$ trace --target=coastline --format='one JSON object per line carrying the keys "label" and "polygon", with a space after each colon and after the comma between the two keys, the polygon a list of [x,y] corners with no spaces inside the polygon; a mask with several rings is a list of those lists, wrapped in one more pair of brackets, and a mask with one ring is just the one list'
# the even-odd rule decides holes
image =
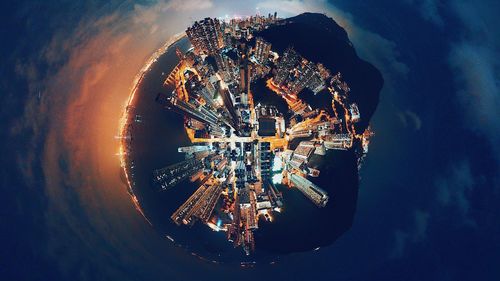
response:
{"label": "coastline", "polygon": [[118,137],[120,141],[119,152],[120,165],[124,174],[127,187],[127,191],[136,209],[147,222],[152,226],[153,226],[152,222],[147,217],[141,208],[140,203],[135,194],[130,179],[129,172],[127,168],[127,160],[126,141],[129,137],[127,135],[127,128],[130,124],[131,120],[129,115],[130,113],[130,109],[133,105],[135,100],[135,95],[140,84],[145,74],[149,71],[151,67],[157,60],[161,56],[174,44],[186,36],[185,32],[182,32],[175,34],[171,37],[157,50],[146,61],[143,66],[135,77],[132,83],[132,87],[119,121],[118,133],[119,131]]}

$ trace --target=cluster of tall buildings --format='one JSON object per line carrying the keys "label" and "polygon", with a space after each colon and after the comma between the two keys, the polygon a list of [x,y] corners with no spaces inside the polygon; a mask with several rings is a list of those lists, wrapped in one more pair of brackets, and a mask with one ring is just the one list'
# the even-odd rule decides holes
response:
{"label": "cluster of tall buildings", "polygon": [[197,156],[183,161],[154,171],[154,179],[155,181],[161,189],[166,190],[178,184],[184,180],[190,177],[196,173],[200,170],[204,168],[203,161],[205,155],[197,155]]}
{"label": "cluster of tall buildings", "polygon": [[250,17],[233,18],[228,21],[224,21],[223,28],[226,42],[234,42],[238,40],[245,39],[249,40],[249,39],[253,38],[253,34],[266,28],[280,20],[277,16],[277,12],[273,14],[268,14],[267,16],[261,15],[250,16]]}
{"label": "cluster of tall buildings", "polygon": [[190,41],[194,48],[194,52],[197,54],[213,54],[217,52],[224,46],[223,35],[221,29],[220,21],[215,18],[206,18],[200,21],[197,21],[190,27],[185,31]]}
{"label": "cluster of tall buildings", "polygon": [[254,55],[255,58],[259,63],[264,64],[266,63],[270,55],[271,49],[271,43],[267,42],[261,37],[257,37],[256,40],[255,50]]}
{"label": "cluster of tall buildings", "polygon": [[[161,190],[168,190],[182,183],[190,181],[199,187],[171,216],[172,221],[178,225],[191,225],[199,220],[217,231],[226,231],[228,240],[236,246],[241,246],[248,255],[255,249],[254,232],[259,230],[259,220],[272,221],[273,215],[283,207],[283,198],[279,188],[283,184],[295,188],[318,207],[326,207],[330,197],[329,193],[312,182],[321,172],[310,166],[311,158],[324,156],[327,149],[349,149],[352,145],[354,135],[349,130],[351,123],[360,119],[359,110],[354,103],[346,112],[351,116],[332,116],[322,110],[314,109],[298,98],[298,93],[307,88],[315,92],[321,91],[331,77],[329,70],[302,57],[292,48],[288,48],[279,56],[272,51],[272,45],[261,37],[253,38],[253,33],[277,22],[277,14],[240,19],[233,19],[228,22],[210,18],[196,22],[185,31],[193,47],[186,54],[179,54],[181,61],[179,65],[169,77],[175,86],[171,94],[160,93],[156,100],[168,109],[183,116],[186,134],[194,144],[177,148],[186,156],[184,160],[153,171],[153,179]],[[271,104],[254,104],[251,82],[271,74],[273,90],[288,103],[292,118],[288,120]],[[349,87],[336,75],[332,84],[334,88],[340,91]],[[304,139],[297,144],[292,144],[297,137]]]}
{"label": "cluster of tall buildings", "polygon": [[273,79],[273,83],[289,94],[296,95],[300,93],[306,87],[315,93],[318,93],[326,87],[325,80],[329,78],[329,72],[324,70],[324,68],[320,63],[319,65],[309,61],[304,58],[302,58],[291,46],[284,51],[277,64],[276,76]]}
{"label": "cluster of tall buildings", "polygon": [[207,179],[172,215],[171,218],[177,225],[185,224],[186,225],[192,225],[198,219],[205,223],[207,223],[211,217],[213,211],[222,192],[222,184],[215,182],[213,178],[206,177]]}

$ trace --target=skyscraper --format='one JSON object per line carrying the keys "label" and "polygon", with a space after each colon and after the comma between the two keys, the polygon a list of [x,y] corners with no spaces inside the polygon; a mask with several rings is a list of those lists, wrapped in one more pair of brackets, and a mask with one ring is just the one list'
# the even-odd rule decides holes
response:
{"label": "skyscraper", "polygon": [[230,74],[232,71],[231,67],[232,63],[231,60],[225,53],[221,52],[218,52],[213,54],[218,70],[218,71],[223,77]]}
{"label": "skyscraper", "polygon": [[262,38],[261,37],[257,37],[256,39],[256,43],[254,55],[258,62],[262,64],[266,62],[269,56],[269,54],[271,50],[271,43],[267,42]]}
{"label": "skyscraper", "polygon": [[240,76],[240,93],[242,97],[241,103],[245,105],[248,104],[248,95],[250,92],[250,66],[247,59],[245,58],[243,62],[240,65],[240,70],[239,68]]}
{"label": "skyscraper", "polygon": [[217,92],[217,90],[213,84],[207,79],[204,79],[198,86],[197,84],[196,91],[197,95],[201,96],[207,104],[211,106],[212,108],[216,108],[215,102],[214,99]]}
{"label": "skyscraper", "polygon": [[308,82],[306,86],[308,88],[315,94],[316,94],[323,90],[326,86],[324,81],[322,78],[320,73],[316,71]]}
{"label": "skyscraper", "polygon": [[239,119],[234,106],[232,99],[228,90],[226,89],[221,89],[220,94],[223,101],[224,105],[228,112],[230,118],[230,122],[232,126],[235,130],[238,130],[239,126]]}
{"label": "skyscraper", "polygon": [[218,19],[206,18],[204,20],[198,21],[186,30],[186,33],[190,41],[194,48],[196,54],[204,53],[209,54],[213,54],[218,52],[218,50],[224,46],[224,43],[220,23]]}
{"label": "skyscraper", "polygon": [[218,116],[214,113],[206,108],[202,105],[195,105],[189,102],[180,99],[175,96],[166,97],[162,94],[158,94],[156,101],[168,108],[180,114],[197,120],[203,123],[207,123],[214,126],[218,126]]}
{"label": "skyscraper", "polygon": [[241,103],[245,105],[248,104],[248,99],[247,97],[250,91],[250,66],[248,58],[248,50],[246,44],[241,44],[240,47],[240,61],[239,65],[240,65],[239,71],[240,75],[240,84],[239,82],[240,90],[240,94],[242,95],[242,99]]}
{"label": "skyscraper", "polygon": [[190,146],[179,147],[177,152],[188,153],[188,154],[190,153],[192,154],[196,152],[201,152],[210,150],[210,146],[208,145],[194,145]]}
{"label": "skyscraper", "polygon": [[287,81],[290,72],[295,66],[299,60],[300,56],[298,54],[293,48],[289,47],[285,51],[279,61],[277,67],[277,72],[274,78],[274,83],[280,86]]}
{"label": "skyscraper", "polygon": [[261,176],[263,181],[268,180],[269,180],[271,176],[272,162],[272,155],[273,157],[270,147],[270,143],[268,142],[260,142],[260,150],[259,148],[260,154],[260,159],[259,163],[260,163]]}
{"label": "skyscraper", "polygon": [[180,182],[186,179],[193,174],[203,168],[203,163],[197,157],[188,159],[178,163],[154,171],[154,180],[161,189],[166,190],[176,185]]}
{"label": "skyscraper", "polygon": [[300,64],[300,68],[298,68],[298,75],[294,81],[290,82],[289,89],[290,93],[296,95],[306,87],[309,86],[310,82],[312,82],[315,75],[315,72],[316,68],[314,63],[310,62],[304,62]]}

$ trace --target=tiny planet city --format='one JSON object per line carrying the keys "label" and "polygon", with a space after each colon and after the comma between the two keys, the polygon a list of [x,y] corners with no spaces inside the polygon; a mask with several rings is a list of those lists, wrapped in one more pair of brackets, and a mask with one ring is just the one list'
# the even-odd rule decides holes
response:
{"label": "tiny planet city", "polygon": [[[354,86],[355,98],[351,96],[351,86],[345,79],[340,67],[330,60],[322,61],[320,56],[306,57],[294,44],[294,40],[273,36],[277,30],[281,34],[299,29],[314,37],[322,36],[325,43],[332,44],[329,51],[335,59],[336,45],[352,47],[346,36],[340,39],[330,39],[327,34],[318,35],[324,30],[342,34],[343,29],[323,14],[306,13],[293,18],[279,18],[276,12],[265,16],[259,15],[227,19],[205,18],[194,22],[176,41],[187,40],[187,50],[169,43],[152,59],[152,66],[165,51],[175,49],[176,65],[168,72],[162,71],[162,85],[154,100],[157,107],[178,115],[183,129],[167,133],[184,135],[188,141],[176,148],[183,160],[172,162],[172,157],[163,160],[166,165],[150,170],[151,180],[146,187],[171,197],[177,197],[177,201],[164,203],[175,204],[175,210],[168,215],[172,224],[186,231],[196,224],[203,224],[226,238],[228,243],[249,257],[240,262],[244,265],[255,261],[253,255],[256,250],[281,253],[318,249],[333,242],[342,232],[325,231],[320,235],[329,237],[310,241],[301,246],[278,242],[282,246],[271,246],[267,232],[262,227],[283,233],[290,228],[290,222],[274,226],[272,221],[279,217],[296,215],[286,210],[302,208],[304,213],[313,208],[318,220],[310,219],[299,227],[310,229],[330,223],[345,232],[349,227],[333,220],[335,213],[342,213],[335,205],[345,200],[355,208],[355,200],[338,194],[332,186],[343,185],[357,193],[357,182],[343,184],[342,177],[330,178],[331,173],[342,168],[323,167],[335,160],[345,166],[350,166],[342,160],[347,156],[357,164],[348,173],[356,176],[368,151],[370,139],[374,134],[368,124],[382,84],[380,74],[371,66],[374,86],[364,93]],[[133,188],[136,184],[135,166],[142,166],[133,156],[135,148],[140,145],[138,128],[146,117],[131,101],[125,114],[122,133],[122,160],[131,194],[139,207],[149,199],[138,200]],[[301,207],[285,191],[299,192],[308,205]],[[189,185],[196,185],[189,197],[174,195],[174,189],[189,189]],[[185,246],[202,258],[208,258],[204,250],[194,250],[192,244],[197,242],[184,241]],[[174,243],[179,243],[174,235],[166,230],[166,238]],[[314,45],[309,45],[306,53],[323,51]],[[350,64],[356,64],[360,58],[344,56]],[[220,252],[212,250],[217,253],[214,263],[223,260]],[[153,100],[149,91],[146,96],[137,98]],[[140,77],[136,87],[146,84]],[[295,40],[305,40],[298,32]],[[371,105],[360,108],[357,103]],[[345,153],[338,156],[335,151]],[[165,142],[165,146],[175,145]]]}
{"label": "tiny planet city", "polygon": [[500,275],[500,37],[498,33],[500,0],[376,0],[105,0],[55,1],[0,1],[0,189],[0,239],[0,281],[163,281],[280,281],[381,281],[499,281]]}

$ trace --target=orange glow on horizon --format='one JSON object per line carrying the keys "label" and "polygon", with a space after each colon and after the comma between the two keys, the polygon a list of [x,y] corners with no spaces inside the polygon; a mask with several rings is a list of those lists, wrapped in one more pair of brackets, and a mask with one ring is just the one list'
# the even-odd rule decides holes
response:
{"label": "orange glow on horizon", "polygon": [[119,125],[118,129],[120,142],[119,147],[119,155],[120,165],[123,170],[131,199],[136,209],[146,220],[152,227],[153,225],[147,217],[142,209],[138,200],[133,191],[130,177],[126,166],[127,162],[126,139],[127,141],[127,126],[131,121],[129,109],[134,105],[137,90],[145,75],[150,69],[152,65],[156,62],[158,58],[166,52],[170,46],[185,36],[184,32],[175,35],[168,39],[163,46],[151,55],[134,79],[132,84],[132,88],[128,98],[124,106],[121,118],[119,120]]}

